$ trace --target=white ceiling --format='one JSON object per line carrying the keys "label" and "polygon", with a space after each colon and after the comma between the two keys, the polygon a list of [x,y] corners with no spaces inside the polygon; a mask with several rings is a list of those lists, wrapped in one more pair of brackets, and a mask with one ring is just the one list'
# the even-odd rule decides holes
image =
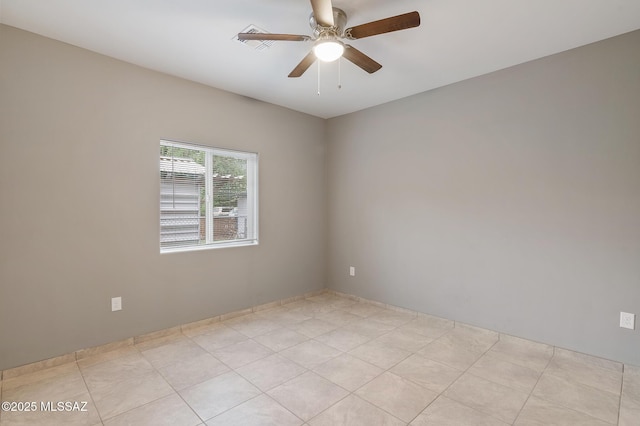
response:
{"label": "white ceiling", "polygon": [[322,64],[320,68],[320,95],[317,94],[318,68],[314,64],[301,78],[291,79],[286,76],[311,48],[311,44],[303,42],[276,42],[267,50],[257,51],[232,39],[235,35],[251,24],[273,33],[312,34],[308,22],[311,6],[307,0],[0,0],[0,22],[145,67],[324,118],[338,116],[614,36],[640,28],[640,0],[334,0],[333,6],[344,10],[348,17],[348,27],[416,10],[422,15],[421,27],[348,42],[383,65],[381,70],[371,76],[344,59],[341,65],[342,88],[338,89],[338,63]]}

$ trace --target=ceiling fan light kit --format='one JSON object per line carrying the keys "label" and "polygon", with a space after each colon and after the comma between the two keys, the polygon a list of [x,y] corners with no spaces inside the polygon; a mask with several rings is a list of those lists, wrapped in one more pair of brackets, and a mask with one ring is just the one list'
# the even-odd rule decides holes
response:
{"label": "ceiling fan light kit", "polygon": [[370,74],[379,70],[383,66],[349,44],[342,43],[341,39],[355,40],[380,34],[417,27],[420,25],[420,14],[416,11],[375,21],[344,29],[347,19],[345,12],[332,6],[331,0],[310,0],[313,12],[308,20],[313,31],[313,36],[285,34],[239,33],[238,40],[251,40],[300,41],[315,41],[312,49],[292,71],[288,77],[293,78],[300,77],[317,59],[324,62],[331,62],[343,57]]}
{"label": "ceiling fan light kit", "polygon": [[342,56],[344,52],[344,44],[338,40],[328,39],[318,40],[314,46],[313,51],[317,59],[324,62],[332,62],[336,60]]}

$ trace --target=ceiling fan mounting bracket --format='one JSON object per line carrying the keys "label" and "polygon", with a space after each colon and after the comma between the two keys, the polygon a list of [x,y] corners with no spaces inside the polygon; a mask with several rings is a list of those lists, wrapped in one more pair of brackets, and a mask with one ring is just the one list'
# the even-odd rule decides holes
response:
{"label": "ceiling fan mounting bracket", "polygon": [[346,13],[342,10],[338,8],[333,7],[333,15],[334,25],[329,27],[321,26],[316,20],[314,13],[312,12],[309,17],[309,24],[314,33],[314,37],[317,38],[324,34],[331,33],[337,37],[341,37],[344,31],[345,26],[347,21],[347,17]]}

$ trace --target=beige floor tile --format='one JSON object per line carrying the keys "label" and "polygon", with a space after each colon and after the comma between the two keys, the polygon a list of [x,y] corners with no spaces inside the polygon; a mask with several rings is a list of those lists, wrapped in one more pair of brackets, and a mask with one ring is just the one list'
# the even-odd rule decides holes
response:
{"label": "beige floor tile", "polygon": [[341,354],[342,352],[323,343],[314,340],[310,340],[280,352],[281,355],[303,366],[303,367],[311,369]]}
{"label": "beige floor tile", "polygon": [[348,354],[343,354],[314,368],[314,372],[342,387],[350,391],[354,391],[381,374],[384,370]]}
{"label": "beige floor tile", "polygon": [[495,383],[501,384],[523,392],[530,393],[535,386],[539,378],[540,374],[534,370],[503,360],[489,352],[482,356],[468,371],[470,373],[474,375],[491,381]]}
{"label": "beige floor tile", "polygon": [[281,328],[271,332],[255,337],[254,340],[276,352],[278,352],[309,340],[309,337],[292,330],[285,328]]}
{"label": "beige floor tile", "polygon": [[183,359],[199,355],[206,354],[206,351],[200,346],[189,339],[183,338],[160,346],[147,350],[141,352],[144,357],[157,369],[176,362],[183,360]]}
{"label": "beige floor tile", "polygon": [[610,426],[611,424],[587,415],[580,412],[552,404],[544,400],[532,396],[527,402],[514,425],[519,426]]}
{"label": "beige floor tile", "polygon": [[413,426],[507,426],[508,424],[494,417],[474,409],[442,396],[431,404],[414,420],[410,424]]}
{"label": "beige floor tile", "polygon": [[303,300],[305,301],[300,301],[290,304],[292,309],[291,310],[292,313],[298,314],[310,317],[315,317],[324,313],[337,309],[327,303],[320,303],[307,300]]}
{"label": "beige floor tile", "polygon": [[586,364],[605,369],[618,372],[623,372],[623,364],[618,362],[597,357],[565,349],[559,348],[555,348],[554,356],[560,358],[566,358],[573,359]]}
{"label": "beige floor tile", "polygon": [[338,326],[332,323],[315,318],[307,320],[288,326],[289,329],[291,329],[308,337],[311,338],[321,335],[334,330],[338,328]]}
{"label": "beige floor tile", "polygon": [[282,307],[291,310],[295,310],[300,308],[309,306],[314,305],[316,305],[316,303],[312,301],[305,299],[301,299],[297,298],[297,300],[291,302],[285,303],[283,303]]}
{"label": "beige floor tile", "polygon": [[279,329],[281,326],[276,323],[255,314],[253,314],[226,321],[223,324],[251,338]]}
{"label": "beige floor tile", "polygon": [[545,373],[552,374],[556,376],[614,393],[619,393],[622,385],[622,372],[603,368],[587,363],[581,362],[578,358],[560,357],[554,356],[547,367]]}
{"label": "beige floor tile", "polygon": [[378,337],[395,329],[397,327],[390,325],[374,321],[370,321],[368,318],[357,321],[355,321],[343,327],[343,329],[361,334],[369,337],[373,339]]}
{"label": "beige floor tile", "polygon": [[416,319],[416,315],[402,312],[398,312],[390,310],[384,310],[368,317],[368,319],[377,322],[395,327],[399,327],[415,319]]}
{"label": "beige floor tile", "polygon": [[417,353],[425,357],[460,370],[465,370],[473,364],[487,351],[497,342],[497,334],[484,333],[468,328],[456,328],[429,344]]}
{"label": "beige floor tile", "polygon": [[281,326],[287,326],[307,320],[312,318],[299,312],[294,311],[284,306],[280,307],[258,312],[257,311],[256,315],[268,319],[273,322]]}
{"label": "beige floor tile", "polygon": [[437,393],[441,393],[443,391],[460,376],[463,372],[423,357],[415,353],[392,368],[390,371],[395,374],[405,378]]}
{"label": "beige floor tile", "polygon": [[352,322],[361,320],[362,318],[356,314],[350,313],[340,309],[332,311],[316,316],[316,318],[333,324],[339,326],[343,326],[348,324]]}
{"label": "beige floor tile", "polygon": [[94,402],[103,421],[132,409],[143,405],[173,393],[174,391],[158,372],[152,371],[153,372],[132,376],[131,378],[118,381],[109,385],[104,385],[96,388],[88,387],[93,398]]}
{"label": "beige floor tile", "polygon": [[541,373],[546,367],[553,354],[554,350],[552,346],[547,345],[503,334],[500,334],[500,340],[489,350],[492,354],[505,360],[534,370]]}
{"label": "beige floor tile", "polygon": [[454,345],[449,342],[443,342],[436,340],[416,353],[424,357],[446,365],[459,370],[466,370],[478,360],[483,354],[481,353],[469,350],[463,345]]}
{"label": "beige floor tile", "polygon": [[171,386],[175,389],[180,390],[208,380],[231,370],[230,368],[210,354],[205,352],[199,355],[187,357],[180,361],[160,368],[159,371]]}
{"label": "beige floor tile", "polygon": [[307,372],[267,392],[274,399],[297,416],[305,421],[309,420],[349,394],[347,391],[312,372]]}
{"label": "beige floor tile", "polygon": [[308,423],[312,426],[334,426],[339,425],[362,426],[404,426],[406,423],[354,395],[350,395],[323,412]]}
{"label": "beige floor tile", "polygon": [[367,303],[356,302],[347,308],[343,308],[348,312],[357,315],[363,318],[366,318],[370,316],[383,311],[383,309]]}
{"label": "beige floor tile", "polygon": [[250,363],[273,354],[273,351],[262,345],[252,340],[245,341],[221,348],[210,351],[215,357],[230,367],[234,369]]}
{"label": "beige floor tile", "polygon": [[361,334],[346,330],[341,328],[316,337],[315,340],[319,341],[344,352],[348,351],[364,343],[368,342],[370,338]]}
{"label": "beige floor tile", "polygon": [[[43,425],[44,426],[90,426],[101,424],[99,415],[97,410],[91,399],[89,392],[85,390],[83,393],[75,395],[58,397],[55,393],[51,394],[46,400],[40,400],[36,401],[37,411],[5,412],[0,413],[0,424],[3,426]],[[68,402],[72,404],[67,410],[59,410],[57,402]],[[52,411],[54,407],[56,411]]]}
{"label": "beige floor tile", "polygon": [[127,356],[118,358],[98,364],[92,365],[86,368],[82,367],[81,371],[88,388],[92,392],[103,387],[109,387],[138,376],[150,374],[156,371],[147,360],[139,353],[135,353]]}
{"label": "beige floor tile", "polygon": [[619,416],[619,421],[618,426],[637,426],[639,422],[638,421],[640,418],[640,403],[638,404],[629,400],[622,398]]}
{"label": "beige floor tile", "polygon": [[195,426],[200,424],[201,420],[187,404],[182,399],[178,394],[172,394],[126,412],[110,419],[104,422],[104,426],[123,426],[142,425],[167,426],[183,425],[184,426]]}
{"label": "beige floor tile", "polygon": [[223,325],[221,325],[208,332],[192,337],[192,340],[205,349],[205,350],[210,351],[218,349],[248,340],[248,337],[230,328]]}
{"label": "beige floor tile", "polygon": [[549,374],[545,372],[542,376],[533,392],[533,395],[557,405],[572,409],[611,423],[617,422],[619,406],[619,395],[611,393]]}
{"label": "beige floor tile", "polygon": [[418,315],[416,318],[405,324],[400,327],[402,330],[406,330],[415,333],[420,334],[431,339],[436,339],[450,331],[454,328],[454,321],[426,315]]}
{"label": "beige floor tile", "polygon": [[350,306],[354,305],[358,301],[343,297],[338,297],[338,298],[329,302],[330,306],[336,309],[345,310],[347,310]]}
{"label": "beige floor tile", "polygon": [[207,381],[180,391],[178,392],[187,403],[198,415],[201,419],[206,420],[210,419],[242,403],[259,395],[261,392],[254,386],[235,372],[228,372]]}
{"label": "beige floor tile", "polygon": [[107,352],[98,353],[94,355],[81,359],[77,360],[77,365],[81,368],[86,368],[94,365],[124,357],[136,354],[141,354],[135,346],[131,345],[126,347]]}
{"label": "beige floor tile", "polygon": [[625,368],[623,383],[622,388],[622,399],[631,402],[635,404],[640,405],[640,367],[636,367],[628,365]]}
{"label": "beige floor tile", "polygon": [[228,411],[217,416],[207,422],[207,426],[296,426],[300,425],[304,422],[267,395],[263,394],[259,396],[241,404]]}
{"label": "beige floor tile", "polygon": [[307,371],[304,367],[278,354],[274,354],[237,369],[236,372],[244,377],[261,390],[266,391],[287,381]]}
{"label": "beige floor tile", "polygon": [[386,370],[392,367],[412,354],[411,352],[391,346],[386,345],[381,342],[375,340],[364,344],[350,351],[350,354],[379,367]]}
{"label": "beige floor tile", "polygon": [[376,340],[384,344],[412,352],[416,352],[424,347],[434,339],[432,339],[422,335],[405,329],[395,329],[377,338]]}
{"label": "beige floor tile", "polygon": [[[37,402],[39,406],[40,401],[65,401],[74,396],[88,392],[87,387],[77,366],[73,365],[66,368],[54,367],[59,374],[53,375],[53,371],[46,372],[49,374],[40,374],[21,381],[15,380],[22,378],[19,376],[15,379],[10,379],[3,382],[2,397],[3,401],[17,402]],[[41,379],[36,381],[37,378]]]}
{"label": "beige floor tile", "polygon": [[499,338],[499,334],[495,332],[464,324],[456,323],[456,327],[438,340],[445,340],[449,339],[453,342],[467,345],[471,350],[485,352],[498,342]]}
{"label": "beige floor tile", "polygon": [[516,418],[519,412],[524,405],[529,395],[528,393],[518,391],[473,375],[465,373],[443,393],[443,395],[467,406],[495,417],[508,423],[512,423]]}
{"label": "beige floor tile", "polygon": [[409,422],[413,419],[429,405],[437,396],[437,394],[410,381],[394,374],[385,372],[356,391],[355,394],[376,406],[397,417],[405,422]]}

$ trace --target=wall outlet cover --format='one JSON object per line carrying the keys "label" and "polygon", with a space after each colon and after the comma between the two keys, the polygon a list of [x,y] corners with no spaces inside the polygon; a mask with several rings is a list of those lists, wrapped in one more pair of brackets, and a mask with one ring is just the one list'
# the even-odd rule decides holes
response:
{"label": "wall outlet cover", "polygon": [[350,276],[355,276],[355,267],[351,266],[349,269],[349,272]]}
{"label": "wall outlet cover", "polygon": [[633,330],[635,329],[635,314],[631,313],[621,312],[620,315],[620,326],[621,328],[625,328]]}
{"label": "wall outlet cover", "polygon": [[113,311],[117,311],[122,310],[122,297],[115,297],[111,299],[111,310]]}

